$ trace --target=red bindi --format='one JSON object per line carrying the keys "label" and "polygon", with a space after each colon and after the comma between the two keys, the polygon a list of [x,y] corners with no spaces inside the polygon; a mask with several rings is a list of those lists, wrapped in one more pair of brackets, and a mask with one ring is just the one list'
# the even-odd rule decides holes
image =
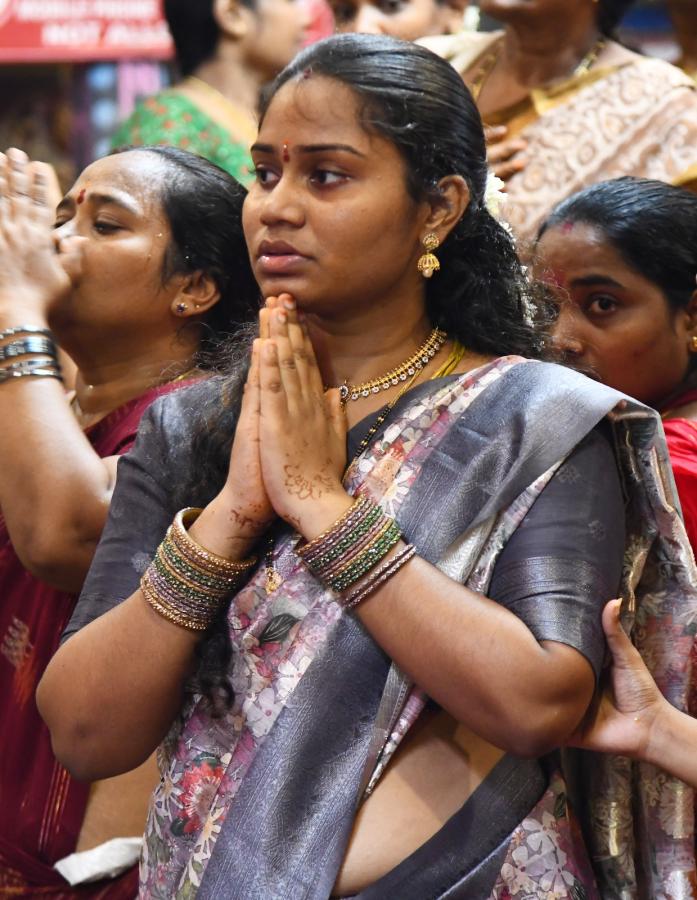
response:
{"label": "red bindi", "polygon": [[562,224],[561,229],[563,234],[567,234],[571,232],[574,228],[574,222],[567,221]]}
{"label": "red bindi", "polygon": [[282,158],[283,162],[289,162],[290,160],[289,146],[288,142],[284,142],[282,146]]}
{"label": "red bindi", "polygon": [[77,204],[82,204],[85,198],[85,194],[86,192],[84,188],[79,192],[77,199]]}

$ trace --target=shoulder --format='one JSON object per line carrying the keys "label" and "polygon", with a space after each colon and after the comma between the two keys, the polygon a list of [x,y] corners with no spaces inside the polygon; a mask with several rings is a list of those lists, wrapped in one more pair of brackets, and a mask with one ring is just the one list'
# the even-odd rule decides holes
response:
{"label": "shoulder", "polygon": [[[132,143],[141,145],[155,143],[163,137],[169,127],[175,127],[175,118],[184,115],[200,115],[199,111],[188,98],[173,89],[169,89],[139,100],[130,116],[121,123],[112,139],[112,147]],[[157,129],[165,130],[162,135]]]}
{"label": "shoulder", "polygon": [[183,439],[190,438],[200,421],[204,412],[212,412],[224,405],[224,385],[220,379],[212,377],[169,392],[154,399],[142,415],[139,431],[139,437],[149,438],[163,444],[174,446],[180,445]]}
{"label": "shoulder", "polygon": [[441,35],[421,38],[416,43],[425,47],[449,62],[461,74],[467,71],[477,60],[481,56],[499,40],[504,32],[498,31],[482,33],[463,30],[451,35]]}
{"label": "shoulder", "polygon": [[623,394],[575,370],[557,363],[525,359],[508,369],[502,377],[512,384],[517,384],[517,393],[541,398],[545,397],[555,401],[566,400],[593,405],[600,405],[612,408],[625,398]]}
{"label": "shoulder", "polygon": [[610,78],[614,77],[621,83],[640,82],[644,92],[661,98],[665,98],[676,93],[685,97],[689,103],[697,108],[697,85],[694,80],[679,68],[663,60],[653,57],[643,56],[630,51],[626,51],[630,58],[624,65],[619,66]]}

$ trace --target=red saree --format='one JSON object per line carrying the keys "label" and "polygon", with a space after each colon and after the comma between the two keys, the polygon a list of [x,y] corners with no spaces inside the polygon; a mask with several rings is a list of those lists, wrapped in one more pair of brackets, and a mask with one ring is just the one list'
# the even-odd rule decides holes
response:
{"label": "red saree", "polygon": [[[34,699],[37,684],[60,639],[78,597],[57,590],[34,578],[22,565],[14,551],[4,523],[0,515],[0,720],[4,724],[0,761],[0,897],[49,897],[53,900],[119,900],[137,896],[137,866],[117,878],[73,888],[53,868],[53,863],[74,852],[88,798],[89,784],[75,782],[52,755],[49,732],[40,717]],[[142,415],[155,398],[185,385],[185,381],[158,386],[116,410],[85,432],[94,449],[101,458],[123,454],[131,448]]]}

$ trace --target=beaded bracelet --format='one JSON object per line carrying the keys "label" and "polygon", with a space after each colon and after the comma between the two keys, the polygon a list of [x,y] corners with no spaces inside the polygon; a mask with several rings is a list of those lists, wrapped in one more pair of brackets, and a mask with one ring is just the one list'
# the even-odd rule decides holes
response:
{"label": "beaded bracelet", "polygon": [[223,600],[232,593],[256,563],[256,557],[240,562],[223,558],[207,550],[191,538],[186,528],[200,515],[201,509],[188,508],[178,513],[160,545],[152,562],[141,579],[141,590],[145,599],[160,615],[176,624],[194,631],[205,631],[213,621]]}
{"label": "beaded bracelet", "polygon": [[343,592],[362,579],[364,575],[380,563],[401,538],[401,532],[396,522],[384,513],[379,506],[363,496],[358,499],[338,521],[318,537],[296,551],[316,577],[337,592]]}
{"label": "beaded bracelet", "polygon": [[413,545],[407,544],[404,548],[377,567],[370,573],[356,589],[344,597],[340,604],[345,610],[350,611],[378,589],[415,555],[416,549]]}

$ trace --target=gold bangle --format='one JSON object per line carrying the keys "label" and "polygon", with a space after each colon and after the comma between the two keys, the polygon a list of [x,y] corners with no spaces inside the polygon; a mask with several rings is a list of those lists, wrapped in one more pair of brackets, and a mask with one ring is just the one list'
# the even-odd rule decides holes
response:
{"label": "gold bangle", "polygon": [[180,550],[205,571],[218,575],[223,574],[229,577],[239,576],[255,566],[258,558],[254,556],[242,561],[233,561],[217,555],[208,550],[194,540],[188,533],[187,528],[196,521],[202,510],[201,508],[186,508],[177,513],[172,526],[171,537]]}
{"label": "gold bangle", "polygon": [[140,582],[140,589],[146,601],[160,616],[177,625],[192,631],[206,631],[213,620],[213,614],[206,621],[194,619],[173,607],[160,596],[150,582],[147,570]]}
{"label": "gold bangle", "polygon": [[311,541],[296,549],[297,554],[302,558],[312,553],[313,550],[318,547],[333,533],[341,528],[352,515],[356,513],[359,509],[370,502],[367,497],[363,496],[355,500],[342,516],[338,519],[327,529]]}

